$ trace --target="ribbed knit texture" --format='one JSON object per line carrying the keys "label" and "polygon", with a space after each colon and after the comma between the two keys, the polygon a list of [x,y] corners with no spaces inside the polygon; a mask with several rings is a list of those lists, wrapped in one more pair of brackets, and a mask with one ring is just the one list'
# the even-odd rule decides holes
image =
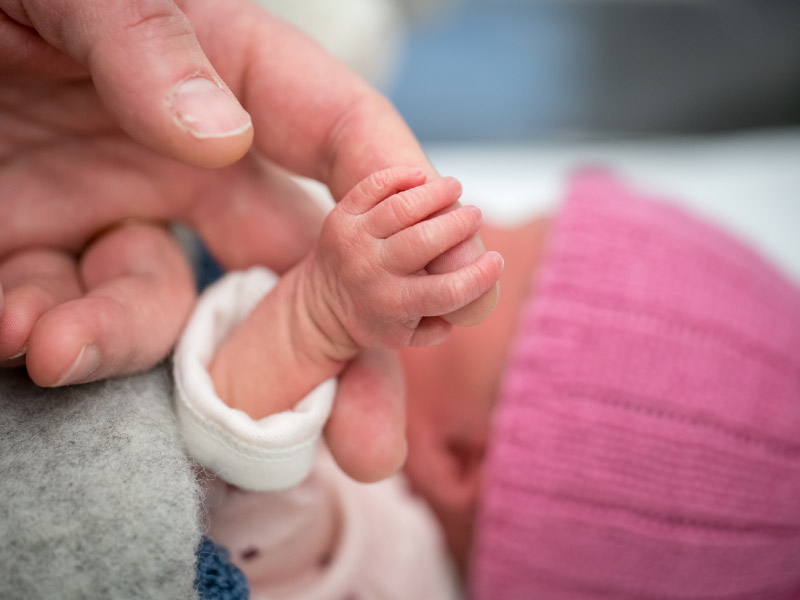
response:
{"label": "ribbed knit texture", "polygon": [[507,370],[493,432],[472,565],[472,597],[481,600],[561,600],[582,598],[779,600],[800,598],[800,293],[752,251],[717,230],[695,220],[675,208],[643,199],[602,172],[586,172],[575,179],[568,197],[553,224],[548,249]]}

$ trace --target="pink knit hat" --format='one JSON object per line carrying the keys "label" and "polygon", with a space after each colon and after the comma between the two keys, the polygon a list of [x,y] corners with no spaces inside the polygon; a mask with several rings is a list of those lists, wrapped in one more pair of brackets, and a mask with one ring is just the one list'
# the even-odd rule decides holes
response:
{"label": "pink knit hat", "polygon": [[675,208],[643,199],[602,172],[587,172],[575,178],[568,198],[553,222],[549,246],[520,329],[502,389],[488,458],[471,568],[471,594],[476,600],[649,599],[725,598],[747,600],[800,599],[800,293],[754,253],[721,232],[691,218]]}

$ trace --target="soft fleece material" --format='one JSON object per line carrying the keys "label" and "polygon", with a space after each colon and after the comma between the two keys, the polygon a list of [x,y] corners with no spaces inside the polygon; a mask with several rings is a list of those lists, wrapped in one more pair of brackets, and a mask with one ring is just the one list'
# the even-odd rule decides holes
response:
{"label": "soft fleece material", "polygon": [[64,388],[46,389],[33,385],[23,369],[0,370],[0,582],[0,599],[9,600],[194,599],[195,551],[200,541],[199,490],[190,463],[183,451],[170,404],[170,374],[167,368],[158,368],[144,375]]}
{"label": "soft fleece material", "polygon": [[472,564],[472,596],[477,600],[677,599],[784,600],[800,598],[800,293],[756,254],[722,233],[669,206],[655,203],[600,171],[580,174],[552,225],[550,243],[505,376],[493,432]]}

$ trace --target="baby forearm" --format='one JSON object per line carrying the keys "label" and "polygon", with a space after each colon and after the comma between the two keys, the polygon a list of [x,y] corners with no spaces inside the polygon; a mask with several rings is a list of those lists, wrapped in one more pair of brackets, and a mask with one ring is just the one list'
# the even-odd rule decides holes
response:
{"label": "baby forearm", "polygon": [[223,341],[209,366],[209,370],[218,396],[231,407],[241,410],[256,419],[290,409],[320,383],[338,374],[357,351],[346,344],[333,345],[320,327],[319,318],[311,314],[304,299],[310,292],[305,271],[307,259],[288,271],[256,307],[246,320]]}

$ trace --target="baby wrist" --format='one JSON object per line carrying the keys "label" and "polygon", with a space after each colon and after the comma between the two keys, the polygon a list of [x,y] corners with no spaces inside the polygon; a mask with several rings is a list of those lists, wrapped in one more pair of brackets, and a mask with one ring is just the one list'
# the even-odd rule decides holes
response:
{"label": "baby wrist", "polygon": [[275,285],[278,277],[263,268],[254,268],[244,272],[231,273],[209,288],[200,298],[175,351],[173,362],[175,382],[175,411],[187,450],[200,463],[235,485],[249,489],[281,489],[293,485],[304,478],[310,470],[316,446],[331,408],[336,389],[336,379],[328,379],[295,404],[293,409],[257,419],[231,407],[221,400],[215,389],[208,370],[209,364],[225,336],[237,326]]}
{"label": "baby wrist", "polygon": [[293,321],[301,330],[295,339],[303,342],[297,345],[297,350],[304,353],[309,359],[320,364],[335,364],[341,367],[358,354],[363,348],[356,343],[329,300],[337,297],[331,289],[315,253],[311,252],[298,266],[296,283],[297,313]]}

